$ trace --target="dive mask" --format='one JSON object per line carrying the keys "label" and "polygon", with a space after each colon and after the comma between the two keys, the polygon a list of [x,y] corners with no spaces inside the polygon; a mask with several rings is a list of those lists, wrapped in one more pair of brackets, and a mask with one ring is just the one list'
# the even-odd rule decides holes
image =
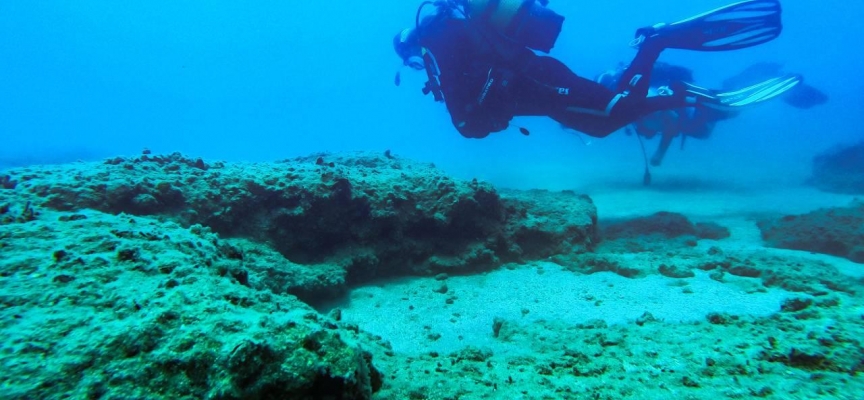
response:
{"label": "dive mask", "polygon": [[397,54],[402,60],[404,65],[416,70],[423,70],[425,66],[422,54],[422,50],[417,37],[415,30],[408,28],[410,29],[405,29],[395,36],[393,41],[394,49]]}

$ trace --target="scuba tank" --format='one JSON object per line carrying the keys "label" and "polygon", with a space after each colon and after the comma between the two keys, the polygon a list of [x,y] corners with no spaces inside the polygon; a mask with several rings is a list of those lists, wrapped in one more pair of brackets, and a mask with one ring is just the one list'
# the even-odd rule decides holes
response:
{"label": "scuba tank", "polygon": [[548,53],[554,45],[559,35],[565,18],[546,7],[548,0],[462,0],[466,16],[476,22],[480,22],[495,32],[511,41],[541,52]]}
{"label": "scuba tank", "polygon": [[[429,78],[423,90],[424,94],[433,94],[436,101],[444,101],[443,93],[440,86],[440,72],[434,55],[420,45],[423,27],[421,20],[421,13],[426,6],[436,7],[436,15],[455,18],[459,15],[472,22],[478,32],[484,31],[496,34],[514,44],[547,53],[551,50],[560,34],[564,17],[547,8],[548,0],[427,0],[420,3],[415,16],[415,28],[405,29],[395,36],[393,41],[394,49],[402,60],[404,65],[416,70],[425,70]],[[399,87],[401,80],[400,75],[397,71],[394,82]],[[501,46],[491,44],[497,51],[506,54],[508,50],[500,50]]]}

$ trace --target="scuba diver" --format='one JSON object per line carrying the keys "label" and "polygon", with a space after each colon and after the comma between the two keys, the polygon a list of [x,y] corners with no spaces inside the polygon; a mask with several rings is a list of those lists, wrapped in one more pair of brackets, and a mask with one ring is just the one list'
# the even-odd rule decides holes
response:
{"label": "scuba diver", "polygon": [[[782,93],[800,82],[800,77],[795,75],[773,78],[747,88],[728,92],[706,89],[678,80],[664,88],[659,96],[648,96],[652,68],[663,50],[729,51],[750,47],[773,40],[782,32],[780,0],[745,0],[674,23],[662,23],[637,30],[631,45],[639,50],[613,91],[592,80],[580,77],[557,59],[535,53],[550,53],[559,35],[565,18],[547,7],[548,0],[440,0],[423,2],[418,9],[413,28],[405,29],[394,37],[394,48],[404,65],[420,71],[425,70],[429,79],[422,91],[445,103],[455,127],[466,138],[481,138],[506,129],[514,116],[548,116],[569,128],[596,137],[603,137],[654,112],[690,107],[732,109],[765,101]],[[420,18],[425,6],[434,6],[436,13]]]}
{"label": "scuba diver", "polygon": [[[732,109],[723,110],[705,107],[690,107],[656,112],[640,119],[627,127],[627,132],[636,134],[640,137],[651,139],[659,135],[661,140],[650,160],[651,166],[660,166],[671,143],[677,137],[681,137],[682,149],[687,138],[708,139],[712,134],[717,122],[738,116],[738,110]],[[765,80],[780,76],[789,75],[782,72],[782,65],[777,63],[764,62],[751,65],[738,74],[723,81],[721,89],[725,90],[756,85]],[[655,95],[676,81],[693,82],[693,71],[684,67],[658,61],[652,70],[649,95]],[[776,97],[796,109],[808,109],[828,102],[828,96],[818,89],[803,82]],[[597,77],[596,81],[611,90],[617,87],[621,77],[626,69],[625,65],[619,64],[618,68],[607,71]]]}

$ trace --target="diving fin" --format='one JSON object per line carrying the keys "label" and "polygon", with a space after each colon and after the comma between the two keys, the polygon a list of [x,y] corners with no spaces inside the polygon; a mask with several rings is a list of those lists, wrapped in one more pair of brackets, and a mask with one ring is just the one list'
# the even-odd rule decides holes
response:
{"label": "diving fin", "polygon": [[761,44],[777,38],[782,31],[781,16],[781,6],[778,0],[744,0],[670,24],[662,23],[637,30],[636,37],[630,46],[637,47],[650,42],[664,48],[704,51],[723,51],[741,49]]}
{"label": "diving fin", "polygon": [[737,90],[725,92],[720,92],[683,82],[676,82],[672,87],[673,92],[683,91],[684,95],[694,103],[719,110],[732,110],[764,102],[785,93],[802,82],[802,77],[797,74],[788,74],[783,76],[772,78],[756,84]]}

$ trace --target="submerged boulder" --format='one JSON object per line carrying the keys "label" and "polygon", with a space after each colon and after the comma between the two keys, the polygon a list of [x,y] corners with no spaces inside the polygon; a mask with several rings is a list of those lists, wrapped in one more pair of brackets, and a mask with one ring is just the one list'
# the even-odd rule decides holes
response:
{"label": "submerged boulder", "polygon": [[10,180],[19,181],[13,192],[39,206],[62,211],[94,209],[113,214],[125,213],[174,221],[183,226],[203,225],[224,237],[241,238],[274,249],[291,263],[308,266],[320,275],[318,279],[306,279],[311,285],[291,291],[307,300],[339,294],[332,289],[381,277],[450,272],[460,273],[491,269],[505,263],[535,260],[566,252],[589,250],[596,241],[596,209],[589,198],[570,192],[508,192],[504,196],[488,183],[453,179],[432,165],[399,158],[387,153],[318,154],[271,163],[212,163],[175,154],[164,156],[143,155],[135,158],[113,158],[101,164],[80,164],[9,171]]}
{"label": "submerged boulder", "polygon": [[239,259],[230,249],[232,244],[202,229],[185,229],[174,223],[127,215],[113,215],[91,210],[71,213],[43,210],[34,220],[10,222],[0,225],[0,246],[4,255],[0,267],[0,321],[0,336],[3,340],[4,367],[0,373],[3,398],[79,398],[266,399],[285,398],[308,399],[331,398],[370,399],[381,384],[381,376],[373,365],[370,353],[348,343],[355,332],[320,317],[312,308],[290,295],[268,290],[245,272],[261,264],[254,253]]}
{"label": "submerged boulder", "polygon": [[757,222],[766,245],[773,247],[809,251],[843,257],[858,263],[864,263],[864,203],[857,202],[847,207],[841,207],[822,209],[801,215],[789,215],[774,219],[767,219]]}
{"label": "submerged boulder", "polygon": [[813,165],[812,176],[809,181],[810,184],[822,190],[832,192],[850,194],[864,194],[864,141],[855,145],[843,146],[832,149],[817,156],[813,159]]}
{"label": "submerged boulder", "polygon": [[693,223],[684,215],[671,212],[659,212],[651,215],[629,219],[610,221],[601,224],[603,239],[608,240],[633,239],[656,240],[674,239],[684,237],[699,239],[712,239],[716,240],[730,237],[729,229],[712,222]]}

